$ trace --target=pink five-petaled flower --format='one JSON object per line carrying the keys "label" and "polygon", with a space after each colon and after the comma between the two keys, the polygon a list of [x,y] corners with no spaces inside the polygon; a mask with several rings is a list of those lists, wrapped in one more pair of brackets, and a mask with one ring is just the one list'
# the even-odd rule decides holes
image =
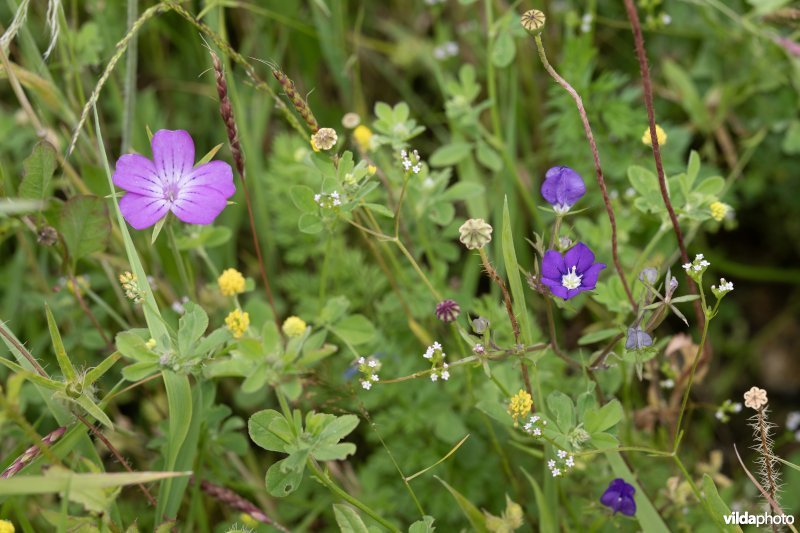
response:
{"label": "pink five-petaled flower", "polygon": [[235,191],[231,166],[223,161],[212,161],[195,167],[195,150],[193,141],[189,133],[183,130],[158,130],[152,138],[153,161],[139,154],[125,154],[118,159],[112,180],[115,185],[127,192],[118,203],[123,216],[133,228],[140,230],[152,226],[171,211],[183,222],[206,225],[212,223],[225,207]]}
{"label": "pink five-petaled flower", "polygon": [[579,242],[563,255],[554,250],[549,250],[545,253],[542,263],[541,282],[550,288],[552,294],[566,300],[570,299],[583,291],[595,289],[599,273],[607,265],[600,263],[594,263],[595,254],[584,244]]}

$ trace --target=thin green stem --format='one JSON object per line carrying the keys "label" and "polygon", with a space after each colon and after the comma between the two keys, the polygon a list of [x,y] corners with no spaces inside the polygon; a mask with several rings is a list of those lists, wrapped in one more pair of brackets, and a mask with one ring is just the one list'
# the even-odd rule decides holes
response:
{"label": "thin green stem", "polygon": [[425,274],[421,269],[414,257],[410,253],[401,240],[395,238],[393,241],[410,262],[413,269],[415,270],[436,300],[441,302],[442,297],[438,291],[433,286]]}
{"label": "thin green stem", "polygon": [[702,355],[705,345],[710,321],[719,303],[711,313],[707,311],[704,292],[702,285],[698,282],[704,312],[706,313],[701,338],[692,366],[684,393],[680,410],[675,428],[673,446],[674,453],[677,453],[681,432],[681,427],[683,419],[697,367]]}
{"label": "thin green stem", "polygon": [[172,223],[168,220],[167,225],[167,232],[169,244],[174,260],[176,264],[181,281],[190,298],[195,299],[194,295],[194,291],[189,279],[185,264],[178,248],[174,233],[174,228]]}
{"label": "thin green stem", "polygon": [[322,470],[313,459],[309,458],[307,464],[309,468],[321,483],[333,493],[352,505],[362,511],[388,530],[395,532],[401,532],[398,528],[382,517],[375,511],[358,499],[352,496],[345,491],[334,482],[327,473]]}

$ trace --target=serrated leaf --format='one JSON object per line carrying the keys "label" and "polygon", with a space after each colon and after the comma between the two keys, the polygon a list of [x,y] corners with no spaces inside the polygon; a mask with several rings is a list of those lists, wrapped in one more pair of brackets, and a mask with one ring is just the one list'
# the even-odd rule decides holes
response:
{"label": "serrated leaf", "polygon": [[437,529],[433,526],[434,522],[434,518],[426,515],[423,519],[415,522],[409,527],[408,533],[433,533]]}
{"label": "serrated leaf", "polygon": [[49,195],[49,190],[53,175],[57,165],[56,160],[56,150],[48,141],[41,141],[34,146],[30,156],[23,161],[24,175],[19,190],[19,196],[22,198],[44,201]]}
{"label": "serrated leaf", "polygon": [[78,260],[91,254],[105,249],[109,239],[111,229],[106,206],[103,200],[94,196],[77,196],[68,201],[64,206],[61,212],[58,228],[63,237],[69,256],[70,263],[73,270]]}

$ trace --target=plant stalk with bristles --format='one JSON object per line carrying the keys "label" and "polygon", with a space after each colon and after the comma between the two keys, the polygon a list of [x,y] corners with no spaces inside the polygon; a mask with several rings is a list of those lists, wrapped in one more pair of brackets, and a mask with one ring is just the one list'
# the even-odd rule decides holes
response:
{"label": "plant stalk with bristles", "polygon": [[296,90],[294,82],[281,70],[276,68],[271,71],[273,75],[283,88],[286,95],[292,102],[292,104],[305,121],[312,133],[316,133],[319,129],[317,121],[307,102]]}
{"label": "plant stalk with bristles", "polygon": [[769,410],[766,405],[757,410],[756,414],[750,417],[749,422],[753,432],[754,443],[751,448],[758,453],[758,457],[756,461],[759,466],[759,474],[761,478],[761,483],[772,499],[778,502],[778,494],[780,487],[779,479],[780,473],[777,468],[777,462],[773,453],[773,441],[771,433],[775,426],[768,418]]}
{"label": "plant stalk with bristles", "polygon": [[244,158],[238,136],[238,130],[233,112],[233,108],[228,93],[228,88],[222,64],[217,54],[210,50],[216,82],[216,87],[220,102],[220,113],[225,125],[231,151],[245,197],[253,243],[255,248],[260,274],[269,303],[273,313],[274,319],[280,331],[280,320],[274,300],[262,255],[259,238],[257,233],[251,199],[245,176]]}

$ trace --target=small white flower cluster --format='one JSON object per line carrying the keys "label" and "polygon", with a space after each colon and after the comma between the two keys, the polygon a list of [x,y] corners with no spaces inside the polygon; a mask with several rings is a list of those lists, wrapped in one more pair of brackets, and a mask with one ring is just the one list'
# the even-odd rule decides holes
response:
{"label": "small white flower cluster", "polygon": [[441,345],[437,340],[431,345],[429,346],[423,354],[424,359],[430,360],[432,364],[430,378],[433,383],[440,380],[445,381],[449,380],[450,374],[448,369],[448,365],[445,360],[446,355]]}
{"label": "small white flower cluster", "polygon": [[742,408],[742,404],[738,402],[733,402],[727,398],[723,404],[719,406],[715,413],[716,418],[723,423],[727,423],[730,419],[729,415],[741,412]]}
{"label": "small white flower cluster", "polygon": [[314,200],[320,207],[329,209],[335,207],[342,206],[342,197],[338,191],[334,191],[329,194],[321,194],[319,193],[314,195]]}
{"label": "small white flower cluster", "polygon": [[721,277],[719,287],[712,285],[712,291],[716,289],[716,291],[720,293],[724,293],[729,292],[733,290],[733,283],[725,280],[726,279]]}
{"label": "small white flower cluster", "polygon": [[529,419],[527,423],[524,424],[523,428],[525,432],[534,437],[542,437],[543,426],[548,422],[537,415],[532,415]]}
{"label": "small white flower cluster", "polygon": [[485,355],[486,351],[484,345],[479,343],[474,345],[473,349],[473,353],[480,356]]}
{"label": "small white flower cluster", "polygon": [[434,382],[438,381],[440,379],[444,381],[449,380],[450,374],[449,375],[448,364],[444,361],[441,367],[433,370],[430,376],[431,381]]}
{"label": "small white flower cluster", "polygon": [[689,273],[693,271],[698,272],[702,271],[710,265],[708,261],[704,259],[704,254],[697,254],[694,261],[691,263],[687,263],[682,266],[687,273]]}
{"label": "small white flower cluster", "polygon": [[379,378],[378,373],[381,367],[380,361],[374,357],[370,356],[366,358],[362,356],[357,359],[355,364],[357,365],[358,369],[362,376],[359,381],[363,389],[368,390],[372,388],[373,383],[378,382]]}
{"label": "small white flower cluster", "polygon": [[667,13],[662,13],[661,18],[662,23],[666,26],[670,25],[672,21],[672,17]]}
{"label": "small white flower cluster", "polygon": [[675,383],[673,379],[669,378],[664,380],[660,381],[660,384],[661,388],[666,389],[673,389],[675,385]]}
{"label": "small white flower cluster", "polygon": [[447,59],[451,57],[457,56],[459,52],[459,47],[457,43],[453,41],[448,41],[439,46],[435,47],[432,53],[435,59],[442,61]]}
{"label": "small white flower cluster", "polygon": [[580,28],[582,33],[588,33],[591,31],[593,19],[593,15],[590,13],[585,13],[581,19],[581,26]]}
{"label": "small white flower cluster", "polygon": [[421,163],[421,158],[418,153],[416,149],[412,151],[409,156],[409,152],[404,149],[401,152],[402,164],[406,172],[410,171],[415,174],[419,174],[422,168]]}
{"label": "small white flower cluster", "polygon": [[559,477],[564,475],[572,469],[575,465],[574,456],[563,450],[558,450],[557,453],[558,461],[552,459],[548,461],[547,465],[551,472],[553,477]]}
{"label": "small white flower cluster", "polygon": [[174,301],[171,305],[171,309],[178,314],[184,314],[185,312],[184,304],[190,301],[189,300],[188,296],[184,296],[178,300]]}

